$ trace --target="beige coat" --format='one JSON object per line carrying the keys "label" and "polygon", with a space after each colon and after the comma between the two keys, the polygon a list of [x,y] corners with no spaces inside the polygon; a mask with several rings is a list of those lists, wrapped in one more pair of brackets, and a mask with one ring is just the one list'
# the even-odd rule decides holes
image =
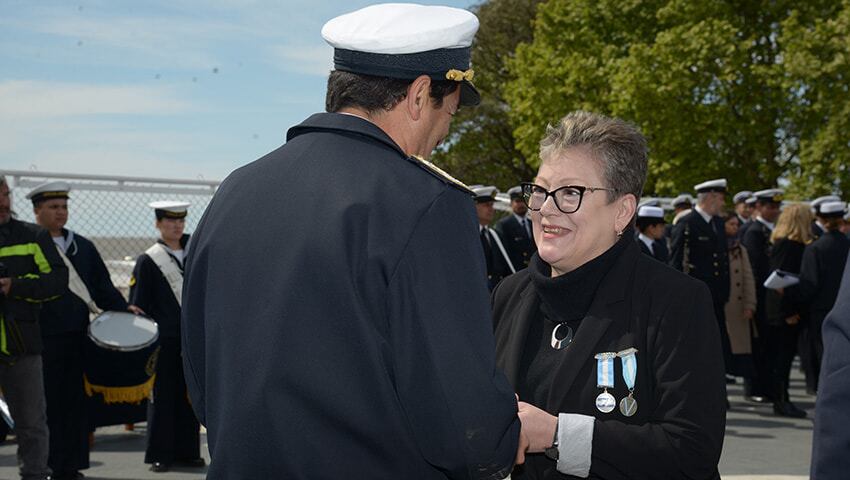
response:
{"label": "beige coat", "polygon": [[746,250],[739,245],[729,250],[730,294],[729,299],[725,306],[726,324],[733,354],[751,354],[751,332],[755,332],[755,325],[752,319],[748,321],[744,319],[744,310],[749,309],[754,312],[757,304],[754,277]]}

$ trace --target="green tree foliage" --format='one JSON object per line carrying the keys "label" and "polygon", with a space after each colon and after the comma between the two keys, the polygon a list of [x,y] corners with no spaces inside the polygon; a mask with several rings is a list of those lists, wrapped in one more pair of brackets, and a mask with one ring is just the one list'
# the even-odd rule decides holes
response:
{"label": "green tree foliage", "polygon": [[472,48],[472,61],[475,72],[474,82],[482,96],[482,104],[473,108],[462,108],[455,117],[448,137],[443,146],[434,156],[433,161],[464,182],[497,185],[503,190],[533,177],[537,168],[515,147],[508,109],[502,89],[509,75],[505,60],[512,58],[517,45],[521,42],[529,42],[532,38],[532,24],[539,0],[490,0],[473,8],[480,21],[480,28]]}
{"label": "green tree foliage", "polygon": [[[850,191],[847,178],[850,95],[847,90],[850,11],[847,1],[732,0],[696,2],[689,0],[551,0],[539,6],[532,41],[518,45],[515,58],[508,61],[508,82],[504,90],[517,146],[526,158],[536,159],[537,146],[548,123],[554,123],[570,110],[583,109],[613,115],[635,122],[649,139],[651,158],[646,192],[658,195],[670,195],[691,190],[693,184],[709,178],[728,177],[732,189],[758,189],[775,185],[779,179],[790,180],[792,193],[806,195],[836,190]],[[836,180],[834,175],[841,169],[844,179]]]}

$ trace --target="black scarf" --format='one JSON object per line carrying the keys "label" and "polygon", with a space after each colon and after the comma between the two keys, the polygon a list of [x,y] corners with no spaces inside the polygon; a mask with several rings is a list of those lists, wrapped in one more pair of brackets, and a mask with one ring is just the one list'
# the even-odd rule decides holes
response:
{"label": "black scarf", "polygon": [[579,321],[585,316],[590,307],[599,285],[604,276],[613,266],[617,259],[634,237],[632,230],[627,230],[615,244],[602,254],[574,270],[557,277],[551,277],[551,266],[541,259],[538,253],[534,254],[529,263],[529,274],[538,295],[541,300],[541,309],[545,317],[556,324],[566,322],[573,323]]}

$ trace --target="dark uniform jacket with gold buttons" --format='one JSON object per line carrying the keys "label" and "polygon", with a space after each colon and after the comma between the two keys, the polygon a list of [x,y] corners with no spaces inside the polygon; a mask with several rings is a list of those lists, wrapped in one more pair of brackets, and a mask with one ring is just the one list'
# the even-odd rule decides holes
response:
{"label": "dark uniform jacket with gold buttons", "polygon": [[[631,241],[602,279],[571,344],[563,349],[545,404],[536,406],[554,415],[561,413],[595,416],[589,478],[609,480],[669,479],[719,479],[717,467],[722,448],[725,423],[725,394],[718,329],[712,311],[710,294],[704,285],[641,253],[638,246]],[[520,388],[523,358],[533,321],[542,321],[540,294],[526,269],[505,279],[493,293],[494,320],[498,364],[515,388]],[[621,351],[628,348],[636,348],[637,368],[634,396],[639,406],[635,415],[626,418],[618,409],[604,414],[596,408],[595,399],[602,390],[597,387],[597,353]],[[517,468],[512,476],[513,480],[578,478],[558,473],[555,462],[540,454],[526,455],[527,465]],[[618,401],[629,394],[623,379],[621,361],[614,361],[614,388],[608,390]]]}
{"label": "dark uniform jacket with gold buttons", "polygon": [[758,325],[763,325],[767,322],[766,297],[766,288],[762,285],[771,273],[770,262],[771,245],[770,242],[771,229],[760,221],[754,219],[749,225],[741,240],[741,244],[745,247],[749,256],[756,288],[756,294],[758,307],[755,313],[755,318]]}
{"label": "dark uniform jacket with gold buttons", "polygon": [[723,221],[718,217],[711,217],[711,223],[707,223],[695,209],[679,220],[673,229],[673,235],[671,245],[671,265],[675,268],[706,283],[712,294],[715,305],[723,305],[728,300],[730,291],[729,278],[728,252]]}
{"label": "dark uniform jacket with gold buttons", "polygon": [[[520,223],[513,213],[498,221],[494,228],[499,234],[502,240],[513,265],[516,271],[526,268],[531,257],[537,250],[532,234],[525,228]],[[526,221],[531,221],[529,216]]]}
{"label": "dark uniform jacket with gold buttons", "polygon": [[471,191],[461,188],[420,160],[410,158],[388,135],[370,121],[351,115],[327,113],[314,115],[288,132],[286,145],[233,173],[222,183],[195,232],[186,265],[183,305],[184,364],[192,405],[207,429],[211,462],[207,479],[330,479],[355,477],[386,479],[504,478],[515,456],[520,425],[513,390],[496,366],[484,262]]}

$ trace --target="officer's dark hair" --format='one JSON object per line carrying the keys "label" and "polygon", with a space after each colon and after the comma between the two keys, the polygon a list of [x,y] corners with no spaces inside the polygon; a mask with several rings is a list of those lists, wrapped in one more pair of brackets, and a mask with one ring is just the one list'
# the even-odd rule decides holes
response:
{"label": "officer's dark hair", "polygon": [[[370,113],[382,110],[389,111],[406,97],[408,88],[413,80],[396,79],[351,73],[337,70],[333,70],[328,79],[326,99],[326,112],[337,112],[345,108],[353,107],[362,109]],[[437,108],[442,107],[443,99],[454,92],[459,86],[458,82],[446,80],[432,80],[429,94]]]}

